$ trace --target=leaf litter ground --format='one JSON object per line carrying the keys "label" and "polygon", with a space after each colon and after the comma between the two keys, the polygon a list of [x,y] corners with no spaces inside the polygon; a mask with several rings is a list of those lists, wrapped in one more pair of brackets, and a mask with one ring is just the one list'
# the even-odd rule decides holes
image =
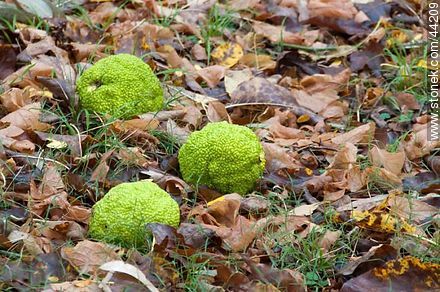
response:
{"label": "leaf litter ground", "polygon": [[[440,161],[438,157],[439,141],[428,141],[427,89],[425,84],[427,44],[422,15],[427,12],[420,1],[338,1],[334,0],[284,1],[103,1],[83,0],[54,2],[39,1],[6,1],[0,4],[0,182],[1,186],[0,283],[1,290],[87,291],[158,290],[180,291],[331,291],[433,291],[440,288],[438,214]],[[192,132],[216,120],[250,126],[262,140],[267,161],[264,176],[254,192],[244,197],[233,194],[222,195],[203,186],[196,189],[181,180],[177,159],[178,150]],[[129,120],[119,120],[82,111],[75,93],[75,80],[87,66],[106,55],[127,52],[141,57],[155,70],[165,89],[168,107],[157,113],[146,113]],[[147,224],[154,238],[144,250],[127,249],[87,239],[87,228],[92,205],[118,183],[151,178],[180,203],[181,225],[177,230],[161,224]]]}

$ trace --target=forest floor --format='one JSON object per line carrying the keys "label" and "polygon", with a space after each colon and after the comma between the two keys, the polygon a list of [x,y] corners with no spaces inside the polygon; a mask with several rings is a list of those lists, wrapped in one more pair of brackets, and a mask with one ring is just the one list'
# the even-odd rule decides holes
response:
{"label": "forest floor", "polygon": [[[400,291],[432,291],[440,289],[440,239],[438,210],[440,205],[440,140],[431,138],[428,72],[436,72],[429,57],[426,1],[340,0],[173,0],[165,1],[143,0],[110,1],[106,0],[6,0],[0,6],[0,290],[7,291]],[[248,195],[222,194],[205,186],[195,186],[183,180],[179,170],[178,151],[193,132],[220,120],[249,127],[261,139],[266,161],[264,175]],[[121,119],[83,109],[74,85],[84,68],[106,56],[122,53],[134,54],[148,63],[163,84],[167,105],[162,111]],[[147,225],[153,235],[142,249],[127,248],[89,238],[88,227],[93,205],[117,184],[144,179],[153,180],[180,204],[181,222],[177,229],[156,223]]]}

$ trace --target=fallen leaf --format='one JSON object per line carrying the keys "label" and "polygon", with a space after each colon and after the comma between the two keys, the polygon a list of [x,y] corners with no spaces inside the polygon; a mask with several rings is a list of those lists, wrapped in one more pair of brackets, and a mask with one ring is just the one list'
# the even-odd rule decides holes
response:
{"label": "fallen leaf", "polygon": [[239,60],[243,57],[243,50],[241,46],[239,44],[235,43],[225,43],[223,44],[218,46],[211,52],[211,56],[216,62],[218,64],[225,67],[230,68],[237,64]]}
{"label": "fallen leaf", "polygon": [[330,18],[334,18],[353,19],[356,14],[357,14],[357,10],[353,4],[351,0],[344,0],[340,1],[336,0],[310,0],[308,4],[309,13],[310,17],[319,16]]}
{"label": "fallen leaf", "polygon": [[231,95],[238,86],[243,82],[250,80],[253,76],[253,75],[250,69],[245,69],[239,71],[229,70],[226,72],[225,79],[225,88],[227,93]]}
{"label": "fallen leaf", "polygon": [[39,120],[41,113],[42,107],[40,103],[36,102],[37,103],[32,103],[24,106],[15,111],[8,114],[0,119],[0,122],[9,124],[20,128],[24,130],[35,131],[41,131],[48,130],[51,126],[47,124],[39,122]]}
{"label": "fallen leaf", "polygon": [[388,261],[383,267],[374,268],[374,269],[348,281],[342,287],[341,291],[346,292],[353,291],[388,291],[391,289],[394,291],[432,291],[440,289],[440,281],[438,272],[440,268],[438,264],[428,262],[424,263],[418,259],[413,257],[408,256],[397,260]]}
{"label": "fallen leaf", "polygon": [[249,53],[244,55],[243,56],[240,60],[240,64],[253,68],[256,68],[262,70],[271,70],[275,69],[276,65],[276,61],[274,61],[270,55]]}
{"label": "fallen leaf", "polygon": [[129,275],[134,278],[141,282],[144,286],[148,288],[149,291],[155,292],[159,292],[159,291],[146,277],[143,272],[136,267],[130,264],[124,263],[123,261],[117,260],[118,261],[113,261],[107,262],[99,266],[99,269],[113,273],[117,272]]}
{"label": "fallen leaf", "polygon": [[372,162],[375,166],[382,167],[382,166],[387,170],[396,175],[400,175],[405,161],[405,155],[404,151],[392,153],[387,151],[383,149],[378,148],[377,146],[373,146],[369,153],[370,158]]}
{"label": "fallen leaf", "polygon": [[197,71],[199,75],[207,84],[210,88],[213,88],[217,86],[220,81],[224,78],[226,70],[224,66],[216,65],[212,66],[211,66],[203,68]]}
{"label": "fallen leaf", "polygon": [[114,249],[104,243],[98,242],[94,242],[87,240],[85,240],[78,243],[73,247],[66,246],[61,248],[61,253],[62,257],[66,260],[81,273],[86,273],[93,274],[99,270],[102,265],[110,261],[117,260],[120,258]]}
{"label": "fallen leaf", "polygon": [[350,131],[339,135],[331,139],[332,142],[338,145],[345,144],[343,143],[349,142],[353,144],[362,143],[367,143],[374,137],[375,129],[375,124],[374,122],[370,122],[370,123],[357,127]]}
{"label": "fallen leaf", "polygon": [[289,211],[290,216],[291,215],[302,216],[308,216],[312,215],[315,210],[322,204],[320,203],[312,203],[314,204],[306,205],[302,205],[298,207],[295,207],[293,210]]}
{"label": "fallen leaf", "polygon": [[294,33],[287,31],[281,26],[275,26],[264,22],[254,21],[252,25],[253,28],[256,33],[262,35],[267,38],[272,42],[284,42],[290,44],[303,44],[305,39],[299,34]]}

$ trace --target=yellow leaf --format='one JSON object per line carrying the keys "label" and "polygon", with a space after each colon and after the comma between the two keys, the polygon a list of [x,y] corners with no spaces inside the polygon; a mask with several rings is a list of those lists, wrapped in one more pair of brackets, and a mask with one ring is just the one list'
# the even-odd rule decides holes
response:
{"label": "yellow leaf", "polygon": [[297,121],[298,123],[302,123],[306,122],[310,120],[310,116],[307,115],[307,114],[303,114],[305,115],[300,115],[302,116],[298,117]]}
{"label": "yellow leaf", "polygon": [[225,66],[229,68],[234,66],[241,59],[243,55],[243,51],[242,47],[238,44],[232,43],[225,43],[215,48],[211,54],[212,58],[220,65]]}
{"label": "yellow leaf", "polygon": [[225,196],[220,196],[222,197],[219,197],[207,203],[207,205],[208,207],[218,202],[223,201],[225,200]]}
{"label": "yellow leaf", "polygon": [[50,276],[47,278],[50,282],[55,283],[53,282],[58,282],[59,280],[59,278],[55,276]]}
{"label": "yellow leaf", "polygon": [[48,141],[52,141],[46,145],[48,148],[57,149],[63,149],[68,147],[67,143],[63,141],[60,141],[52,139],[47,139]]}
{"label": "yellow leaf", "polygon": [[309,168],[305,168],[305,171],[308,176],[314,175],[313,174],[313,170]]}

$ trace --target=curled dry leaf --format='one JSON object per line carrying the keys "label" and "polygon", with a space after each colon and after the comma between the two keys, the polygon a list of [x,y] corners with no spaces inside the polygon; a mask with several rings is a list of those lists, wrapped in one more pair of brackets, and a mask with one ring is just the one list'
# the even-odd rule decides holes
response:
{"label": "curled dry leaf", "polygon": [[316,74],[309,76],[304,77],[300,82],[300,84],[306,92],[307,91],[310,95],[318,92],[327,90],[331,89],[335,90],[339,90],[347,86],[352,72],[348,68],[335,75],[321,74]]}
{"label": "curled dry leaf", "polygon": [[3,82],[6,86],[18,86],[22,88],[29,86],[38,87],[34,79],[38,76],[46,77],[50,77],[53,68],[47,64],[41,61],[34,61],[29,65],[22,67],[4,79]]}
{"label": "curled dry leaf", "polygon": [[359,257],[355,257],[351,258],[349,262],[344,265],[338,272],[343,275],[359,274],[358,270],[364,271],[369,270],[374,267],[382,266],[384,260],[385,261],[392,260],[396,258],[398,252],[393,247],[389,245],[380,244],[372,247],[366,253]]}
{"label": "curled dry leaf", "polygon": [[427,222],[425,221],[431,219],[438,213],[438,208],[421,201],[414,198],[409,197],[404,194],[397,192],[391,192],[386,201],[391,213],[396,214],[402,218],[409,220],[413,220],[417,224],[422,224]]}
{"label": "curled dry leaf", "polygon": [[324,253],[326,253],[330,251],[330,249],[334,244],[340,237],[342,235],[342,231],[340,230],[334,231],[330,230],[326,230],[322,238],[320,239],[319,244],[322,249],[323,249]]}
{"label": "curled dry leaf", "polygon": [[173,195],[177,196],[187,197],[187,193],[193,189],[186,182],[179,178],[179,177],[167,174],[157,169],[150,168],[146,171],[140,171],[143,173],[151,177],[153,181],[163,188],[169,193]]}
{"label": "curled dry leaf", "polygon": [[225,249],[234,251],[234,252],[246,250],[249,245],[255,239],[256,231],[254,228],[255,223],[243,216],[238,215],[241,197],[235,194],[228,195],[223,196],[209,203],[209,207],[206,209],[202,209],[197,212],[193,209],[190,216],[195,215],[198,220],[202,222],[201,226],[212,230],[222,239],[223,243],[222,245]]}
{"label": "curled dry leaf", "polygon": [[401,143],[408,159],[413,160],[430,154],[431,151],[437,147],[440,147],[440,140],[434,140],[432,141],[428,140],[428,126],[427,122],[422,124],[415,124],[413,127],[413,132],[406,137]]}
{"label": "curled dry leaf", "polygon": [[347,170],[351,169],[354,164],[356,163],[357,157],[357,152],[358,150],[356,146],[349,142],[347,142],[335,155],[333,158],[331,163],[328,168],[333,169],[347,169]]}

